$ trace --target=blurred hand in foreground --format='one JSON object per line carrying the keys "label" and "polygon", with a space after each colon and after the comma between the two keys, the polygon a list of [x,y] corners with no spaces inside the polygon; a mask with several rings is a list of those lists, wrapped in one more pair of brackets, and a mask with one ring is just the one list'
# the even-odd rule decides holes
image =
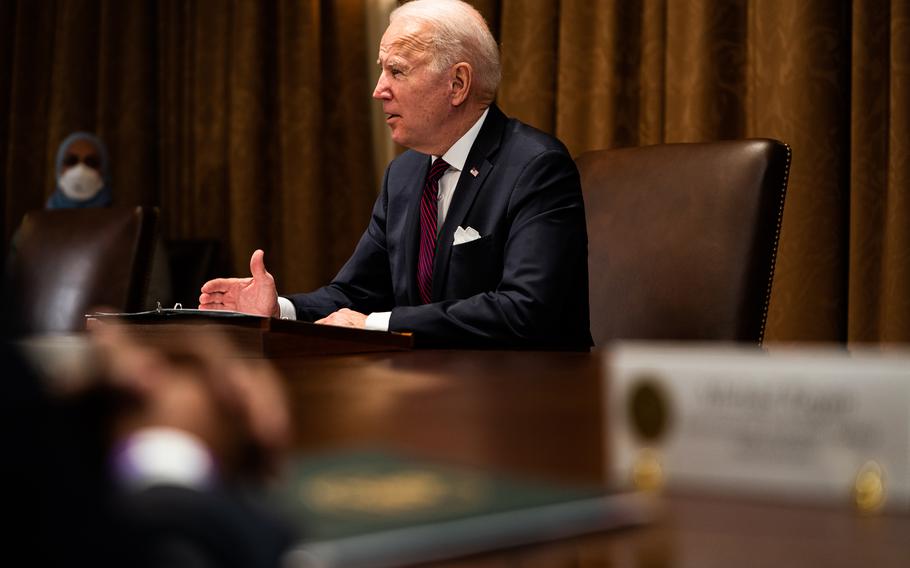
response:
{"label": "blurred hand in foreground", "polygon": [[219,335],[191,330],[172,334],[165,343],[153,347],[142,343],[128,327],[118,324],[101,324],[93,328],[93,338],[100,351],[103,375],[111,388],[122,397],[123,403],[116,406],[113,421],[114,443],[146,428],[165,427],[181,430],[201,440],[216,460],[220,475],[230,478],[257,477],[275,472],[288,447],[290,438],[290,423],[287,402],[280,379],[265,361],[234,358],[228,341]]}

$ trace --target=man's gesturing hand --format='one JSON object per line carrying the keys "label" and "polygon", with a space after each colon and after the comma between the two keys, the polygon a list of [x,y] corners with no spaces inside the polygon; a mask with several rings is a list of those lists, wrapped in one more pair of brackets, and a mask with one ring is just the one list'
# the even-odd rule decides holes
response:
{"label": "man's gesturing hand", "polygon": [[199,301],[199,308],[205,310],[228,310],[274,317],[279,317],[279,309],[275,282],[273,277],[266,269],[264,263],[264,251],[257,249],[253,254],[250,261],[250,271],[253,276],[246,278],[218,278],[208,281],[202,286]]}

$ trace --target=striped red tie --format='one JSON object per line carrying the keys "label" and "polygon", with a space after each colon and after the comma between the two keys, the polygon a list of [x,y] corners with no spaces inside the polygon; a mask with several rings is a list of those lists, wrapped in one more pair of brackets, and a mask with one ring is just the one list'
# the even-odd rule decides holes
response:
{"label": "striped red tie", "polygon": [[417,275],[418,290],[423,304],[430,303],[432,295],[433,266],[436,248],[437,236],[438,202],[438,181],[450,166],[439,157],[431,165],[425,182],[420,204],[420,244]]}

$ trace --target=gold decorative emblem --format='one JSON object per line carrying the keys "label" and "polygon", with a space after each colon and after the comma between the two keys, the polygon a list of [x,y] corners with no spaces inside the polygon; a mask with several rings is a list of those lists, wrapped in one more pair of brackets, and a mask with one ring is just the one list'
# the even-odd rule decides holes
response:
{"label": "gold decorative emblem", "polygon": [[638,490],[643,491],[654,492],[658,491],[662,488],[664,481],[663,470],[657,452],[648,448],[643,448],[637,455],[633,464],[631,474],[633,486]]}
{"label": "gold decorative emblem", "polygon": [[871,514],[876,513],[881,509],[885,502],[886,495],[883,469],[877,462],[869,460],[861,467],[854,483],[854,502],[858,511],[865,514]]}
{"label": "gold decorative emblem", "polygon": [[443,506],[456,509],[471,507],[480,499],[483,489],[480,481],[467,478],[455,480],[448,479],[434,472],[416,469],[381,473],[372,471],[325,474],[312,478],[300,488],[300,496],[312,509],[324,512],[373,515],[383,515],[428,512]]}

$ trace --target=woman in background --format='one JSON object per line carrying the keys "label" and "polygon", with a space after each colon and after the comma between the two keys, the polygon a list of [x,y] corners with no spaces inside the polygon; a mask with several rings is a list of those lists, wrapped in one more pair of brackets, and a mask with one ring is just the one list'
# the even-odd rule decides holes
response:
{"label": "woman in background", "polygon": [[[67,136],[58,148],[55,163],[56,188],[47,201],[45,209],[99,208],[110,207],[112,203],[111,178],[111,162],[106,147],[99,137],[87,132],[78,131]],[[147,309],[154,308],[159,302],[169,308],[173,298],[171,276],[168,253],[161,239],[156,239],[152,270],[143,306]],[[16,240],[14,235],[14,249]]]}
{"label": "woman in background", "polygon": [[100,139],[88,132],[74,132],[63,141],[58,150],[55,163],[56,187],[46,204],[46,209],[105,207],[110,206],[112,199],[110,184],[110,162],[106,147]]}

